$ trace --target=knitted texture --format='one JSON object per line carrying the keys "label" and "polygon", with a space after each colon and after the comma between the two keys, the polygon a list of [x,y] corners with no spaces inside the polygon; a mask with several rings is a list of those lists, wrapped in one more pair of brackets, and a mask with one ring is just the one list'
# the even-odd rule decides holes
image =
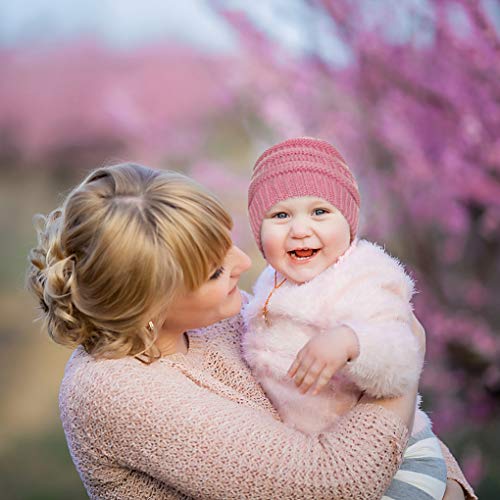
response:
{"label": "knitted texture", "polygon": [[350,226],[351,242],[355,238],[358,226],[360,202],[359,190],[355,179],[341,154],[328,142],[313,138],[304,137],[284,141],[266,150],[258,159],[254,167],[248,194],[248,207],[252,232],[259,248],[262,252],[260,233],[262,221],[267,211],[277,203],[289,198],[304,196],[316,196],[326,200],[336,207],[344,215]]}
{"label": "knitted texture", "polygon": [[[380,498],[397,470],[407,441],[407,430],[393,413],[374,405],[360,405],[340,420],[332,432],[309,437],[283,424],[241,358],[239,345],[242,322],[239,316],[203,330],[188,333],[190,345],[188,355],[176,354],[162,359],[150,365],[145,365],[130,357],[117,360],[95,360],[81,349],[77,349],[68,363],[60,392],[61,417],[71,455],[90,497],[94,499],[182,499],[273,498],[290,499],[300,498],[371,499]],[[461,478],[460,468],[456,467],[455,476]]]}

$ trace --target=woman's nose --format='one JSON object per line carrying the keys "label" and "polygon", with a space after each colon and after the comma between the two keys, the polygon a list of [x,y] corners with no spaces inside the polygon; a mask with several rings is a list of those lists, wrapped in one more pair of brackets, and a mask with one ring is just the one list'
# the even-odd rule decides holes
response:
{"label": "woman's nose", "polygon": [[250,257],[237,246],[233,246],[234,262],[231,272],[232,277],[238,276],[250,268],[252,263]]}

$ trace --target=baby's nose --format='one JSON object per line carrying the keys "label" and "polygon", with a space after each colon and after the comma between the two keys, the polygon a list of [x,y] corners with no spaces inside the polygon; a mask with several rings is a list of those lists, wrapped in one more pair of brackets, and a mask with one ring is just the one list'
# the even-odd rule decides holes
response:
{"label": "baby's nose", "polygon": [[303,218],[297,218],[293,220],[291,227],[290,234],[293,238],[301,239],[307,237],[311,235],[311,227],[307,219]]}

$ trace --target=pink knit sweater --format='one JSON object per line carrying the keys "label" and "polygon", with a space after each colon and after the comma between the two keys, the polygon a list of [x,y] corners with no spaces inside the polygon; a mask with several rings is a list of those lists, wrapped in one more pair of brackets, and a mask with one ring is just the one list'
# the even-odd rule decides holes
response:
{"label": "pink knit sweater", "polygon": [[[241,319],[239,316],[203,330],[189,333],[189,352],[166,357],[148,366],[131,357],[117,360],[95,360],[81,349],[77,349],[68,363],[60,392],[61,417],[71,455],[90,497],[102,499],[232,498],[281,499],[301,498],[374,499],[381,497],[398,468],[408,436],[407,429],[395,415],[375,405],[360,405],[339,420],[333,432],[311,437],[285,426],[241,359],[240,348]],[[452,456],[444,449],[450,476],[471,490]]]}

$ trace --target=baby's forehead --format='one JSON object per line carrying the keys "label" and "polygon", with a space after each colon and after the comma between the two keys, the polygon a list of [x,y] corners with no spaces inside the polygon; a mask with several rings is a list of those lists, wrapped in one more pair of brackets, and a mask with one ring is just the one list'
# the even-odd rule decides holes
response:
{"label": "baby's forehead", "polygon": [[325,205],[330,207],[337,208],[335,206],[325,199],[321,197],[315,196],[299,196],[295,197],[290,197],[279,201],[268,210],[272,210],[278,208],[307,208],[311,206],[320,205]]}

